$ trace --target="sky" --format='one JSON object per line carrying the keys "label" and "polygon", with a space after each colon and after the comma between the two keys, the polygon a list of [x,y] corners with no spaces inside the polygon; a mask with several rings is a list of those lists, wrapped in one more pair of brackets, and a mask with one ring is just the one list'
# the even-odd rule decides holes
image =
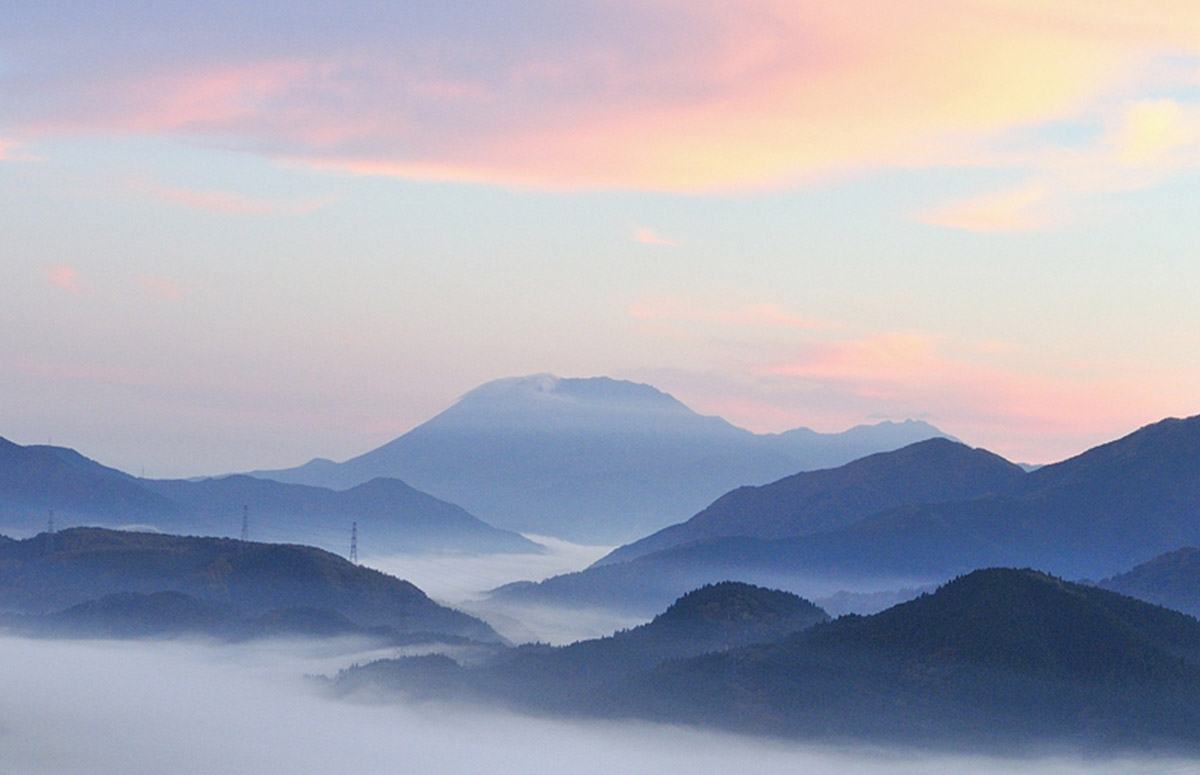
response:
{"label": "sky", "polygon": [[54,441],[135,473],[162,476],[293,465],[317,455],[343,459],[397,436],[486,380],[518,374],[609,375],[653,383],[696,409],[762,432],[806,425],[826,432],[881,419],[924,418],[962,439],[1024,462],[1052,462],[1161,418],[1200,413],[1200,7],[1192,0],[914,0],[908,3],[803,0],[426,3],[297,0],[286,4],[0,0],[0,434],[22,443]]}

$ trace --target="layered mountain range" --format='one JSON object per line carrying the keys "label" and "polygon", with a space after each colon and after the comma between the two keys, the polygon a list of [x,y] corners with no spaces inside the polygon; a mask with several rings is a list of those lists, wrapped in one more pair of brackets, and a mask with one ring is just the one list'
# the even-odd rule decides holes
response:
{"label": "layered mountain range", "polygon": [[697,585],[731,577],[811,593],[830,583],[879,589],[923,585],[980,567],[1000,565],[1036,566],[1070,578],[1103,578],[1182,546],[1200,544],[1200,417],[1164,420],[1069,459],[1028,473],[989,453],[945,440],[926,441],[829,470],[788,477],[767,486],[731,491],[689,520],[617,550],[591,569],[533,584],[515,584],[497,591],[506,598],[575,604],[584,603],[649,612]]}
{"label": "layered mountain range", "polygon": [[494,528],[459,507],[412,488],[400,480],[379,478],[344,491],[237,476],[194,481],[140,479],[100,464],[70,449],[48,446],[21,446],[0,438],[0,528],[21,535],[43,529],[52,510],[60,524],[83,524],[115,527],[132,526],[166,532],[224,536],[239,535],[244,508],[253,537],[263,540],[307,543],[344,553],[349,548],[351,525],[357,521],[363,547],[369,553],[445,551],[468,552],[535,552],[541,547],[515,533]]}
{"label": "layered mountain range", "polygon": [[632,540],[689,516],[726,490],[744,484],[765,483],[794,472],[836,466],[867,455],[945,434],[926,423],[914,421],[858,426],[842,433],[826,434],[802,428],[778,434],[754,434],[720,418],[699,415],[673,397],[648,385],[602,377],[581,379],[538,375],[492,381],[470,392],[440,414],[381,447],[340,463],[320,458],[294,469],[251,472],[252,476],[339,489],[352,487],[377,477],[396,477],[436,496],[459,504],[497,527],[604,544]]}
{"label": "layered mountain range", "polygon": [[977,748],[1060,743],[1099,749],[1156,747],[1195,750],[1200,741],[1200,623],[1190,617],[1105,590],[1075,584],[1032,570],[986,569],[956,579],[934,592],[869,617],[845,616],[831,622],[813,604],[782,593],[741,584],[721,584],[687,594],[652,622],[638,629],[562,648],[528,647],[501,653],[480,666],[462,666],[446,657],[381,661],[343,671],[333,685],[343,693],[370,687],[422,697],[488,699],[543,713],[639,718],[833,742],[860,741]]}

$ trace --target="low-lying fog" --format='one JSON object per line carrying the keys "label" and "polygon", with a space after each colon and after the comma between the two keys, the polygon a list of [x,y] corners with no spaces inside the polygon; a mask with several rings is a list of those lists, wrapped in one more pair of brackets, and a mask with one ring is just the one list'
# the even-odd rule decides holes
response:
{"label": "low-lying fog", "polygon": [[329,699],[301,676],[307,672],[329,672],[348,660],[335,658],[328,647],[294,642],[235,646],[176,642],[47,641],[0,637],[0,771],[38,775],[54,773],[259,773],[565,773],[753,772],[758,773],[1033,773],[1039,775],[1194,772],[1195,763],[1159,760],[1090,762],[1066,758],[1005,760],[818,748],[639,723],[558,722],[459,706],[414,706]]}
{"label": "low-lying fog", "polygon": [[366,559],[364,564],[412,582],[437,601],[466,611],[485,620],[498,632],[513,642],[541,641],[556,644],[609,635],[619,629],[637,625],[647,618],[597,609],[584,610],[506,603],[486,599],[486,592],[513,581],[539,581],[554,575],[583,569],[611,551],[614,547],[581,545],[546,536],[526,535],[547,548],[542,554],[438,554],[373,556]]}

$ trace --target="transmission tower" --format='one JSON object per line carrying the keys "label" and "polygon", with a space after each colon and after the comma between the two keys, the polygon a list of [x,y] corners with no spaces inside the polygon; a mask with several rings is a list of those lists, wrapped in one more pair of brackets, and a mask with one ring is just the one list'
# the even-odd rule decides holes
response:
{"label": "transmission tower", "polygon": [[54,511],[52,508],[48,513],[47,529],[47,533],[51,534],[55,534]]}
{"label": "transmission tower", "polygon": [[248,513],[248,505],[243,505],[240,539],[243,542],[247,542],[249,534]]}
{"label": "transmission tower", "polygon": [[358,564],[357,531],[357,523],[356,521],[352,523],[352,525],[349,560],[353,564]]}

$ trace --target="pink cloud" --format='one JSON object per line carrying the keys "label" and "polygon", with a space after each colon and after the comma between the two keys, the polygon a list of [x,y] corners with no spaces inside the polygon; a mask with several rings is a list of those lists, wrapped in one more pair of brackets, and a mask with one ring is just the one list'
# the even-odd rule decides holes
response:
{"label": "pink cloud", "polygon": [[641,244],[671,247],[675,247],[679,244],[676,240],[667,238],[662,236],[649,227],[642,226],[635,229],[632,237],[633,241]]}
{"label": "pink cloud", "polygon": [[1032,170],[1030,180],[1017,186],[939,205],[916,215],[917,220],[933,225],[982,232],[1024,231],[1055,224],[1074,207],[1097,194],[1135,190],[1152,186],[1175,174],[1200,168],[1200,105],[1184,104],[1169,98],[1126,102],[1108,118],[1106,130],[1098,140],[1084,147],[1051,146],[1008,159]]}
{"label": "pink cloud", "polygon": [[58,264],[47,267],[46,272],[46,278],[52,285],[68,293],[77,294],[82,290],[79,271],[75,268],[64,264]]}
{"label": "pink cloud", "polygon": [[175,135],[347,173],[560,188],[626,188],[681,191],[723,191],[793,184],[883,167],[962,163],[1005,131],[1087,114],[1100,97],[1153,87],[1146,65],[1163,58],[1200,56],[1200,14],[1191,0],[1160,0],[1131,12],[1120,3],[931,0],[891,5],[882,22],[878,3],[813,0],[754,0],[732,11],[727,3],[700,2],[606,5],[595,14],[566,12],[557,20],[566,33],[535,47],[501,36],[472,37],[459,28],[420,30],[393,45],[354,40],[288,52],[287,16],[280,17],[279,45],[264,49],[256,61],[228,63],[215,53],[183,67],[166,62],[134,76],[115,78],[84,72],[55,85],[53,115],[27,117],[21,128],[29,132],[128,132]]}
{"label": "pink cloud", "polygon": [[973,346],[918,332],[884,332],[871,336],[812,345],[792,360],[762,367],[760,377],[843,396],[843,404],[891,416],[908,416],[926,413],[970,440],[1022,459],[1044,460],[1071,453],[1107,433],[1129,430],[1174,411],[1189,411],[1182,391],[1156,393],[1135,376],[1113,368],[1070,368],[1054,370],[1018,365],[990,343]]}
{"label": "pink cloud", "polygon": [[917,216],[920,221],[926,224],[979,232],[1003,232],[1031,230],[1048,224],[1051,219],[1047,209],[1049,193],[1045,185],[1030,184],[940,205]]}
{"label": "pink cloud", "polygon": [[190,208],[234,215],[301,215],[313,212],[327,205],[332,200],[328,199],[297,201],[283,201],[249,197],[235,192],[215,190],[203,190],[162,185],[146,180],[130,182],[130,187],[135,191],[154,200],[175,204]]}

